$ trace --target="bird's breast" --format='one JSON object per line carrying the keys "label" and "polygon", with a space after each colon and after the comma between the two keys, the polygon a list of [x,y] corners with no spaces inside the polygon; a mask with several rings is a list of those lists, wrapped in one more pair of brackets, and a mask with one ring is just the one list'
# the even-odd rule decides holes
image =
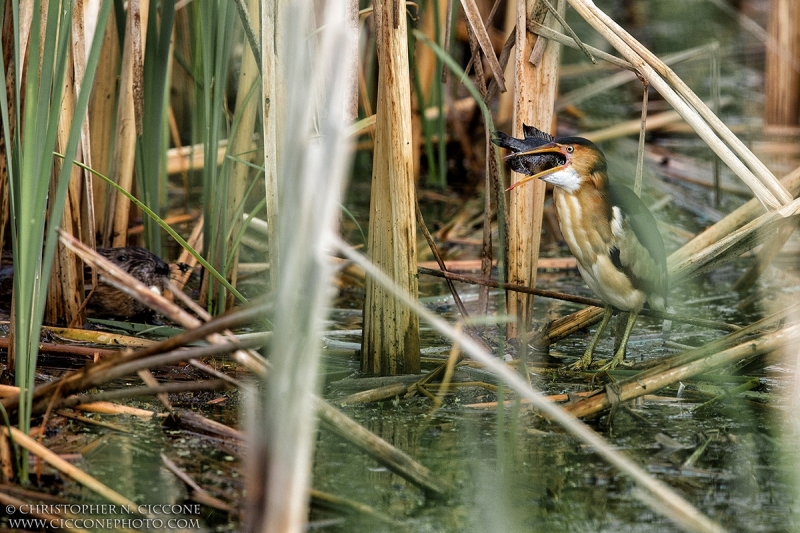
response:
{"label": "bird's breast", "polygon": [[568,247],[578,261],[579,270],[584,280],[596,295],[607,304],[624,311],[639,310],[647,299],[646,293],[635,287],[627,275],[614,264],[614,249],[618,243],[612,229],[606,206],[598,195],[582,195],[568,193],[556,188],[554,192],[554,199],[560,228]]}
{"label": "bird's breast", "polygon": [[569,249],[585,267],[595,262],[598,255],[607,255],[613,242],[613,236],[607,215],[604,210],[600,198],[595,199],[584,195],[571,194],[556,187],[554,194],[554,198],[559,224]]}

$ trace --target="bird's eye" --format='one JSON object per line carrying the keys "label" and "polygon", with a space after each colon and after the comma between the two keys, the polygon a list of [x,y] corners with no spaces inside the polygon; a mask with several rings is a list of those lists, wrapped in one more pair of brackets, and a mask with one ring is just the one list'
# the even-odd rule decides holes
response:
{"label": "bird's eye", "polygon": [[574,151],[574,147],[570,145],[569,144],[566,148],[566,150],[568,153],[572,153]]}

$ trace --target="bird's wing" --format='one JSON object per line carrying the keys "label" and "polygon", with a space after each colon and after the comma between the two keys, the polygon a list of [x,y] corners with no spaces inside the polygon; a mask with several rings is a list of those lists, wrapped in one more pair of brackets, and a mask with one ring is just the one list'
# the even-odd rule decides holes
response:
{"label": "bird's wing", "polygon": [[[618,268],[626,270],[639,285],[649,294],[665,298],[668,287],[667,280],[666,255],[662,238],[657,228],[657,224],[653,216],[639,197],[629,188],[619,184],[611,184],[609,188],[612,206],[619,206],[612,212],[612,231],[617,242],[616,250],[612,250],[612,260]],[[654,303],[652,297],[649,302]]]}

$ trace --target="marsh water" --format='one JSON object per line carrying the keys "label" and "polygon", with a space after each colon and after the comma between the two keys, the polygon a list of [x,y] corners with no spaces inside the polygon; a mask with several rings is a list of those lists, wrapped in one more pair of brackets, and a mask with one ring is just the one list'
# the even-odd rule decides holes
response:
{"label": "marsh water", "polygon": [[[320,430],[314,454],[313,488],[370,506],[381,518],[360,514],[348,515],[313,507],[312,529],[354,532],[399,531],[429,532],[494,531],[600,532],[677,531],[678,527],[643,502],[635,485],[579,441],[523,406],[482,409],[468,405],[498,400],[498,393],[489,387],[474,386],[455,389],[436,410],[427,398],[397,398],[362,406],[345,406],[343,411],[414,458],[455,489],[447,499],[438,501],[333,435]],[[614,445],[730,531],[792,531],[800,526],[796,473],[800,472],[797,438],[786,418],[792,405],[787,377],[793,369],[778,361],[747,374],[706,376],[671,387],[608,416],[589,422]],[[719,42],[720,86],[726,105],[719,114],[747,141],[758,144],[763,93],[763,43],[716,2],[701,0],[662,0],[630,2],[596,2],[660,56],[715,41]],[[242,492],[242,449],[228,449],[207,438],[163,431],[158,420],[132,422],[136,436],[115,435],[84,457],[82,466],[122,493],[152,501],[180,502],[187,494],[161,467],[159,451],[176,445],[189,473],[215,484],[235,502]],[[798,299],[797,243],[793,240],[758,282],[736,292],[730,287],[753,262],[746,257],[672,289],[669,302],[676,312],[744,326]],[[645,174],[645,200],[654,207],[669,253],[749,197],[725,191],[716,206],[711,188],[673,179],[661,172],[662,160],[649,158]],[[360,341],[362,291],[356,286],[343,291],[330,314],[329,332],[325,337],[323,395],[332,401],[353,392],[349,380],[358,374],[357,346]],[[558,369],[581,356],[591,333],[585,330],[551,346],[548,354],[532,354],[529,362],[533,383],[549,395],[589,390],[591,375],[565,374]],[[678,345],[698,346],[721,336],[720,332],[674,322],[666,332],[659,321],[641,317],[628,348],[628,359],[634,362],[679,352]],[[559,123],[564,132],[580,133],[639,116],[641,85],[636,81],[582,102],[583,121],[567,119]],[[698,173],[709,175],[714,164],[709,150],[694,134],[678,132],[651,135],[651,145],[692,160]],[[432,225],[451,216],[466,204],[472,186],[454,175],[444,200],[423,197],[423,208]],[[356,157],[357,174],[349,187],[347,208],[367,231],[370,154],[364,151]],[[613,179],[633,179],[637,139],[630,137],[603,143]],[[711,57],[705,55],[672,67],[703,98],[711,93]],[[455,320],[458,315],[445,285],[435,279],[420,277],[420,298],[439,314]],[[591,296],[576,270],[556,270],[539,274],[539,287]],[[424,372],[448,355],[450,344],[423,326]],[[243,400],[232,394],[229,403],[217,408],[187,399],[186,405],[216,419],[235,423]],[[572,304],[537,298],[535,305],[536,326],[578,309]],[[601,68],[563,77],[561,94],[608,74]],[[768,1],[742,0],[737,9],[765,27]],[[567,19],[585,42],[608,51],[609,47],[568,9]],[[751,378],[757,381],[755,388],[702,409],[698,406]],[[460,369],[454,379],[498,385],[491,375],[477,368]],[[448,247],[451,259],[477,257],[480,247],[462,243]],[[238,520],[203,516],[203,526],[219,531],[235,527]],[[545,239],[544,256],[568,256],[561,244]],[[477,299],[477,288],[456,284],[469,309]],[[779,177],[797,163],[774,159],[767,161]],[[614,341],[608,334],[598,347],[598,357],[609,357]],[[587,64],[577,51],[566,51],[564,65]],[[723,166],[723,184],[743,188]],[[359,231],[346,219],[345,231],[358,243]],[[650,103],[655,113],[662,104],[654,97]]]}

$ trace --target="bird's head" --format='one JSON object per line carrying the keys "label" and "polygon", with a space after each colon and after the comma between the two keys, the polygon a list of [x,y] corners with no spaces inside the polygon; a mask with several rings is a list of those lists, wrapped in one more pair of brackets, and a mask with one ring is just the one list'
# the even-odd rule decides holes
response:
{"label": "bird's head", "polygon": [[596,145],[587,139],[579,137],[561,137],[552,142],[530,150],[517,152],[510,155],[505,159],[520,157],[546,157],[555,159],[556,165],[540,172],[525,177],[507,189],[509,191],[523,184],[535,179],[541,179],[569,192],[575,192],[583,186],[590,184],[598,188],[604,187],[607,179],[607,163],[604,155]]}

